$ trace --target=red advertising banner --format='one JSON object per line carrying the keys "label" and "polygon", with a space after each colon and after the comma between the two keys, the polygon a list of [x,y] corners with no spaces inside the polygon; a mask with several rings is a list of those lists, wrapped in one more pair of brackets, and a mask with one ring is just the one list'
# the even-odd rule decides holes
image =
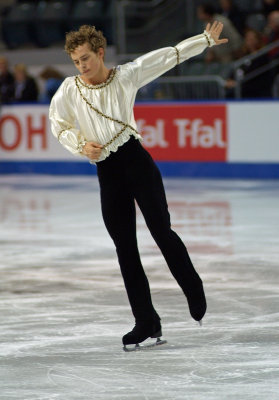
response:
{"label": "red advertising banner", "polygon": [[143,135],[144,145],[150,152],[155,160],[162,161],[227,161],[227,113],[225,104],[158,104],[138,105],[135,106],[135,116],[139,132]]}

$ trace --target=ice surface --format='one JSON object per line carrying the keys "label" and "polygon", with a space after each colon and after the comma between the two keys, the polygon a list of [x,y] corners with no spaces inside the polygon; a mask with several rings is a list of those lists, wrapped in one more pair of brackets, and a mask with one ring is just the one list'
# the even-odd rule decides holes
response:
{"label": "ice surface", "polygon": [[143,263],[150,282],[154,304],[162,319],[163,331],[168,344],[154,350],[126,353],[122,351],[121,338],[134,325],[122,282],[113,245],[104,228],[100,211],[98,183],[94,177],[1,176],[0,181],[0,285],[1,289],[0,316],[0,400],[41,400],[251,400],[279,400],[279,186],[279,181],[238,181],[170,179],[165,181],[173,227],[186,243],[194,263],[204,282],[208,303],[208,311],[201,327],[191,319],[185,299],[166,266],[165,262],[145,226],[142,216],[138,211],[138,237]]}

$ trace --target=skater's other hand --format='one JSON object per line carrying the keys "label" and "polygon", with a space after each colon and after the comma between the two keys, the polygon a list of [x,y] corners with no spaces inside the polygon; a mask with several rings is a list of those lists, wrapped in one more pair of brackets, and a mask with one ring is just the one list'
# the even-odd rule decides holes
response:
{"label": "skater's other hand", "polygon": [[87,142],[84,146],[82,152],[82,154],[89,158],[89,159],[93,161],[97,161],[100,157],[103,146],[95,142]]}
{"label": "skater's other hand", "polygon": [[214,21],[212,25],[209,22],[207,25],[205,31],[210,34],[216,45],[218,45],[223,44],[228,42],[228,40],[227,38],[219,39],[223,29],[223,25],[221,22],[215,21]]}

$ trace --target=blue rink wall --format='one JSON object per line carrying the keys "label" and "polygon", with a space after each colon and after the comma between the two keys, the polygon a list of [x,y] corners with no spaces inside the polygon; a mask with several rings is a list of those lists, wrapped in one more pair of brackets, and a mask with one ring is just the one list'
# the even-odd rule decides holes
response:
{"label": "blue rink wall", "polygon": [[[144,145],[151,153],[164,177],[247,178],[274,179],[279,178],[279,101],[237,101],[220,103],[212,102],[163,103],[159,102],[136,105],[135,112],[138,128],[144,139]],[[35,104],[3,106],[1,110],[0,129],[0,174],[44,174],[67,175],[87,175],[96,174],[96,167],[81,157],[74,156],[63,148],[51,133],[48,117],[48,105]]]}
{"label": "blue rink wall", "polygon": [[[279,163],[267,163],[263,164],[259,163],[221,163],[213,162],[209,163],[203,162],[157,162],[156,162],[163,176],[168,177],[173,177],[226,178],[275,179],[279,178]],[[96,167],[88,163],[73,162],[63,161],[59,162],[35,161],[0,161],[0,174],[39,174],[62,175],[96,175]]]}

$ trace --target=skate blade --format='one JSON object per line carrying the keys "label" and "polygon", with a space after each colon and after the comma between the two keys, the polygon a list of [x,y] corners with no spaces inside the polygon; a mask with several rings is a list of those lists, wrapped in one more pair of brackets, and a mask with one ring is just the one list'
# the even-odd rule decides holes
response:
{"label": "skate blade", "polygon": [[151,343],[141,344],[131,345],[131,347],[129,347],[126,345],[124,345],[123,350],[126,352],[131,352],[135,351],[148,350],[156,347],[167,343],[167,341],[159,338],[157,338],[156,342]]}

